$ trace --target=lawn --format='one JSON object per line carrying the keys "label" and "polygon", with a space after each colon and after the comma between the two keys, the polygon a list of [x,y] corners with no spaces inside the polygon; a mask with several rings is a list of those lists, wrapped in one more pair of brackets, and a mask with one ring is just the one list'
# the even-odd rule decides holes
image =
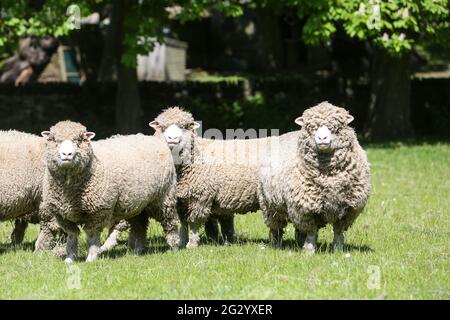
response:
{"label": "lawn", "polygon": [[[320,251],[312,256],[302,253],[294,244],[294,233],[291,224],[287,229],[284,248],[275,250],[267,245],[268,231],[259,212],[236,217],[236,228],[239,239],[238,245],[222,246],[205,244],[194,250],[166,251],[160,226],[153,222],[149,229],[149,249],[144,255],[138,255],[128,252],[125,244],[126,234],[121,235],[121,244],[109,254],[94,263],[79,262],[69,268],[61,260],[46,253],[33,253],[32,248],[38,230],[37,226],[29,227],[24,245],[15,249],[8,245],[12,222],[0,222],[0,299],[243,299],[450,299],[450,144],[397,144],[371,145],[367,148],[371,165],[373,190],[368,206],[346,235],[346,251],[340,255],[328,251],[333,232],[330,227],[321,230],[319,237]],[[85,241],[81,242],[82,256],[86,256]]]}

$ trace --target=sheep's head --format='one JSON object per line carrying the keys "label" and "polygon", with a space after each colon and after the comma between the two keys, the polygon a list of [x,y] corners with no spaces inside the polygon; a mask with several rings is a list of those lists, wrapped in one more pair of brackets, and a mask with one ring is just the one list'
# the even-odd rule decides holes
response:
{"label": "sheep's head", "polygon": [[354,136],[353,130],[347,125],[353,121],[353,117],[344,109],[333,105],[327,102],[323,102],[304,111],[303,115],[295,120],[298,125],[302,126],[302,130],[306,133],[306,141],[310,146],[314,146],[318,153],[330,153],[336,150],[350,145]]}
{"label": "sheep's head", "polygon": [[151,122],[148,124],[156,131],[155,135],[162,135],[172,152],[172,154],[177,156],[185,150],[190,149],[192,140],[195,135],[195,130],[201,125],[194,121],[192,114],[178,107],[172,107],[167,109],[166,109]]}
{"label": "sheep's head", "polygon": [[93,156],[93,151],[90,141],[96,134],[92,132],[88,132],[84,126],[78,123],[70,121],[61,121],[50,128],[50,131],[44,131],[40,134],[46,139],[46,152],[47,166],[52,170],[56,170],[60,168],[68,169],[75,168],[84,168],[91,160]]}

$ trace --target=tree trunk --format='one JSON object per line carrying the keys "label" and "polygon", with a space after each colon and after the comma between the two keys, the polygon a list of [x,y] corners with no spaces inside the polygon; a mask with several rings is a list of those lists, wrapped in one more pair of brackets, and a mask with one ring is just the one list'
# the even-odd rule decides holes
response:
{"label": "tree trunk", "polygon": [[283,43],[278,16],[271,10],[264,8],[259,8],[255,10],[256,40],[256,55],[251,59],[250,64],[254,64],[254,68],[258,70],[270,71],[282,67],[283,55]]}
{"label": "tree trunk", "polygon": [[410,116],[410,93],[411,89],[410,70],[410,55],[406,54],[400,57],[394,57],[390,55],[384,50],[380,49],[376,49],[374,55],[373,68],[371,82],[371,91],[368,117],[365,124],[365,136],[372,139],[389,138],[400,138],[409,136],[413,133]]}
{"label": "tree trunk", "polygon": [[127,67],[122,64],[118,64],[118,87],[116,97],[116,126],[118,133],[125,134],[136,133],[140,131],[142,118],[142,113],[140,101],[138,82],[136,68]]}
{"label": "tree trunk", "polygon": [[118,133],[125,134],[134,133],[138,132],[141,126],[141,119],[142,113],[139,92],[137,73],[136,67],[132,67],[126,66],[121,63],[121,56],[125,49],[123,42],[125,33],[124,20],[127,13],[127,7],[128,1],[124,0],[119,1],[114,1],[114,6],[120,6],[119,33],[119,50],[117,50],[116,62],[117,68],[117,82],[116,105],[116,127]]}
{"label": "tree trunk", "polygon": [[110,21],[105,34],[101,62],[98,74],[98,81],[103,82],[108,82],[113,81],[116,76],[116,65],[117,57],[121,40],[120,37],[120,31],[119,29],[121,24],[120,21],[121,20],[120,5],[119,1],[114,1],[112,5],[110,14],[109,15],[109,21]]}

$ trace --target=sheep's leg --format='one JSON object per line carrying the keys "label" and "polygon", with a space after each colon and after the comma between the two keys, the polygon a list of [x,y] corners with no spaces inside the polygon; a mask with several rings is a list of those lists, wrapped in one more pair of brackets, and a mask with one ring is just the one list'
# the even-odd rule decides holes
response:
{"label": "sheep's leg", "polygon": [[106,239],[104,243],[100,248],[100,253],[102,253],[110,250],[116,246],[118,242],[118,239],[120,235],[121,231],[116,229],[111,229],[107,239]]}
{"label": "sheep's leg", "polygon": [[334,252],[343,252],[344,248],[344,235],[342,229],[337,225],[333,225],[334,237],[333,244],[333,248]]}
{"label": "sheep's leg", "polygon": [[91,230],[86,230],[88,246],[88,255],[86,261],[87,262],[92,262],[96,260],[100,252],[100,232]]}
{"label": "sheep's leg", "polygon": [[280,248],[282,245],[282,240],[284,232],[283,228],[270,228],[269,240],[271,245]]}
{"label": "sheep's leg", "polygon": [[69,264],[75,262],[77,256],[78,246],[78,239],[79,233],[68,233],[66,249],[67,255],[65,262]]}
{"label": "sheep's leg", "polygon": [[219,240],[219,230],[218,223],[217,219],[211,217],[209,218],[208,218],[205,224],[205,233],[208,240],[209,241],[218,242]]}
{"label": "sheep's leg", "polygon": [[306,234],[306,238],[303,247],[304,250],[309,253],[314,253],[316,249],[317,229],[318,228],[312,228],[314,229],[310,229]]}
{"label": "sheep's leg", "polygon": [[69,264],[75,262],[77,256],[78,250],[78,239],[80,231],[77,225],[70,221],[64,219],[59,215],[56,217],[58,225],[67,233],[66,253],[67,255],[65,262]]}
{"label": "sheep's leg", "polygon": [[178,232],[179,216],[177,210],[177,200],[175,190],[175,183],[168,191],[164,200],[161,204],[159,209],[161,216],[160,222],[162,226],[165,233],[165,237],[167,243],[171,249],[177,249],[180,245],[180,236]]}
{"label": "sheep's leg", "polygon": [[187,222],[182,220],[181,222],[180,229],[180,246],[182,247],[186,247],[187,244],[189,239],[188,233],[189,231],[188,223]]}
{"label": "sheep's leg", "polygon": [[[166,241],[170,248],[173,249],[178,249],[180,246],[181,241],[180,240],[180,236],[181,236],[178,231],[178,220],[173,217],[176,217],[176,212],[172,215],[164,215],[159,221],[161,224],[163,228],[165,235]],[[183,225],[181,230],[182,231],[183,229]]]}
{"label": "sheep's leg", "polygon": [[221,229],[222,236],[225,244],[231,244],[235,242],[235,238],[234,237],[235,233],[234,226],[234,215],[230,215],[228,216],[223,216],[219,218]]}
{"label": "sheep's leg", "polygon": [[35,251],[41,250],[45,251],[52,250],[55,246],[56,239],[55,235],[49,227],[43,223],[41,223],[40,231],[35,243]]}
{"label": "sheep's leg", "polygon": [[189,248],[194,248],[198,247],[200,239],[199,231],[200,225],[201,224],[196,222],[192,222],[188,224],[190,229],[189,234],[189,240],[186,246],[186,248],[191,249]]}
{"label": "sheep's leg", "polygon": [[304,244],[306,239],[307,234],[301,231],[300,230],[300,229],[296,227],[295,230],[295,239],[297,244],[300,248],[303,247]]}
{"label": "sheep's leg", "polygon": [[16,219],[14,225],[14,229],[11,235],[11,243],[14,245],[18,245],[22,243],[24,238],[25,232],[28,225],[28,222],[23,219]]}
{"label": "sheep's leg", "polygon": [[129,222],[125,220],[121,220],[120,222],[115,224],[109,229],[109,233],[107,238],[102,246],[101,245],[100,252],[102,253],[110,250],[116,246],[118,242],[118,239],[121,233],[129,228],[130,226]]}
{"label": "sheep's leg", "polygon": [[128,244],[133,251],[138,254],[141,253],[144,248],[147,239],[146,234],[147,236],[147,230],[149,219],[148,215],[145,213],[141,213],[141,214],[129,220],[131,226],[129,235]]}
{"label": "sheep's leg", "polygon": [[54,218],[49,221],[40,220],[40,231],[37,239],[35,243],[35,251],[43,250],[44,251],[52,251],[53,254],[58,257],[62,257],[67,255],[66,249],[67,243],[67,236],[59,226],[55,218]]}

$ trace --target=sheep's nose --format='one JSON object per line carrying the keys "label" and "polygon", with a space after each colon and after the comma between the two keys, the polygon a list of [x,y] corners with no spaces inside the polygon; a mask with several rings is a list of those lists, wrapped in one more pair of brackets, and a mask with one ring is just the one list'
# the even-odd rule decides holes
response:
{"label": "sheep's nose", "polygon": [[178,142],[178,137],[173,136],[169,136],[167,137],[169,142]]}
{"label": "sheep's nose", "polygon": [[62,155],[68,157],[69,157],[73,156],[73,152],[62,152]]}

